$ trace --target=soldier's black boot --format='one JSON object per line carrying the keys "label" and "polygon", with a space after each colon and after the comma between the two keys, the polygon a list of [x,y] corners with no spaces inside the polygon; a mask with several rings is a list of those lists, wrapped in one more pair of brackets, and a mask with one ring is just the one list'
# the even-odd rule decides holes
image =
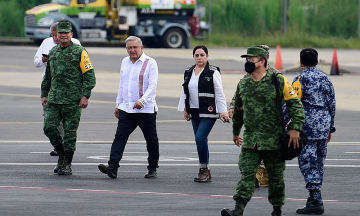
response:
{"label": "soldier's black boot", "polygon": [[296,209],[296,213],[301,214],[312,214],[319,215],[324,213],[324,208],[321,195],[321,191],[319,190],[309,190],[309,196],[305,207]]}
{"label": "soldier's black boot", "polygon": [[63,144],[59,145],[55,147],[54,147],[57,152],[59,157],[58,160],[57,164],[54,169],[54,173],[58,173],[58,172],[61,168],[63,164],[64,160],[64,156],[65,154],[63,145],[61,145]]}
{"label": "soldier's black boot", "polygon": [[273,213],[272,211],[271,216],[281,216],[282,215],[281,206],[273,206]]}
{"label": "soldier's black boot", "polygon": [[58,172],[59,175],[72,175],[71,163],[72,161],[74,152],[72,151],[65,151],[64,163],[63,164],[61,168]]}
{"label": "soldier's black boot", "polygon": [[245,207],[247,203],[246,201],[240,198],[241,199],[236,200],[235,208],[234,210],[224,209],[221,211],[221,216],[243,216],[243,214]]}

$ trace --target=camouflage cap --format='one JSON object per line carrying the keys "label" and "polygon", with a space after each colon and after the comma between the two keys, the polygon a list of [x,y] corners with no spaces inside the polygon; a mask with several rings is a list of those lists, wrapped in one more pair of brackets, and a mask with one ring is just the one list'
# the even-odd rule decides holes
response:
{"label": "camouflage cap", "polygon": [[269,51],[270,47],[266,45],[255,45],[254,47],[262,48],[263,49],[267,51]]}
{"label": "camouflage cap", "polygon": [[57,32],[71,32],[72,30],[72,24],[69,22],[60,22],[58,23]]}
{"label": "camouflage cap", "polygon": [[262,48],[256,47],[249,47],[247,50],[247,54],[245,55],[241,55],[241,58],[245,58],[249,56],[249,57],[254,56],[254,57],[257,56],[264,56],[262,57],[267,58],[268,52]]}

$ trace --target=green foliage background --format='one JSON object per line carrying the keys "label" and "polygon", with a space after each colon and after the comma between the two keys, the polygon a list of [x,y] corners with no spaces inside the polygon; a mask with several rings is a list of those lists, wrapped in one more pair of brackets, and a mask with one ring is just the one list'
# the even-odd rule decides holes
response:
{"label": "green foliage background", "polygon": [[0,0],[0,36],[11,37],[24,37],[24,17],[25,11],[35,6],[46,3],[50,3],[50,0]]}

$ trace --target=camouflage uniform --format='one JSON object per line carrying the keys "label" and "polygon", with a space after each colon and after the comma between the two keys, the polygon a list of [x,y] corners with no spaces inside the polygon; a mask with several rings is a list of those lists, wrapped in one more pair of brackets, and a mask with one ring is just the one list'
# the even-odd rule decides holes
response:
{"label": "camouflage uniform", "polygon": [[[260,164],[256,173],[256,182],[255,186],[256,188],[263,187],[267,187],[268,185],[268,174],[263,160],[261,160]],[[268,72],[271,73],[279,73],[279,71],[273,67],[268,64],[267,69]],[[266,45],[255,45],[254,47],[262,48],[268,52],[270,48]],[[235,102],[235,98],[236,94],[235,93],[230,104],[230,109],[234,109]],[[245,74],[243,78],[251,75],[248,73],[246,74]]]}
{"label": "camouflage uniform", "polygon": [[[236,192],[233,198],[236,200],[241,199],[248,203],[253,194],[255,185],[255,174],[261,160],[263,159],[268,171],[269,177],[269,193],[268,198],[270,203],[274,206],[282,206],[285,201],[285,188],[283,174],[285,167],[285,161],[281,159],[280,144],[279,140],[282,133],[279,111],[276,102],[276,95],[275,86],[272,79],[272,73],[268,70],[266,75],[259,82],[255,82],[251,76],[247,76],[240,80],[235,93],[235,97],[233,121],[233,134],[238,136],[243,125],[245,128],[243,136],[243,141],[241,153],[239,159],[239,167],[242,175],[240,180],[237,185]],[[284,76],[280,75],[277,78],[279,87],[290,113],[292,117],[292,130],[301,130],[305,118],[302,104],[293,89]],[[248,49],[248,54],[254,56],[266,56],[264,50],[252,47]]]}
{"label": "camouflage uniform", "polygon": [[[59,125],[61,120],[63,120],[64,134],[64,145],[65,151],[76,151],[76,134],[79,124],[81,113],[81,107],[79,107],[80,100],[84,96],[88,98],[91,96],[91,91],[94,87],[96,82],[95,77],[94,70],[85,48],[72,42],[64,50],[59,45],[55,46],[49,53],[47,69],[41,85],[41,97],[47,97],[47,102],[45,110],[44,128],[44,132],[54,147],[62,145],[62,138],[57,128]],[[62,27],[59,23],[58,32],[60,32]]]}

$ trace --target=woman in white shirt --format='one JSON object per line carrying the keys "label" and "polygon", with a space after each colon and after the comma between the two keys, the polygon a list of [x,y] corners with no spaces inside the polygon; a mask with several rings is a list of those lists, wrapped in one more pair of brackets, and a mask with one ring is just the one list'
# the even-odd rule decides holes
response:
{"label": "woman in white shirt", "polygon": [[217,118],[219,118],[225,122],[229,122],[226,100],[224,95],[220,73],[220,68],[210,65],[208,61],[208,49],[202,45],[198,45],[193,50],[193,57],[196,64],[186,69],[184,75],[184,82],[178,108],[179,111],[183,111],[184,117],[187,121],[191,120],[192,122],[199,159],[199,165],[200,165],[198,177],[193,180],[196,182],[208,182],[212,181],[209,166],[208,136]]}

